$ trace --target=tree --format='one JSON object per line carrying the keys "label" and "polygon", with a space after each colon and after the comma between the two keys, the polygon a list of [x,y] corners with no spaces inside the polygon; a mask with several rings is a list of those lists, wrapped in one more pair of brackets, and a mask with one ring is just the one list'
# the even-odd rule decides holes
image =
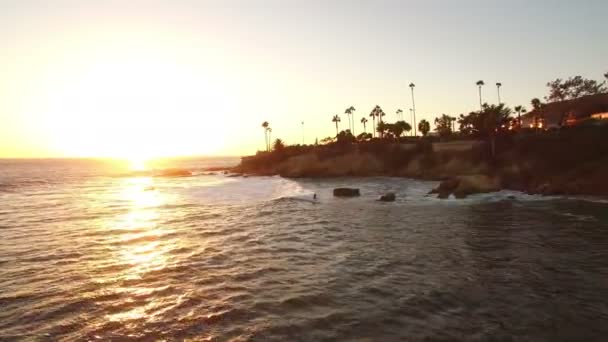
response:
{"label": "tree", "polygon": [[356,138],[358,142],[368,141],[372,139],[372,135],[373,134],[364,132],[364,133],[359,134]]}
{"label": "tree", "polygon": [[266,129],[268,137],[267,138],[267,142],[268,146],[267,147],[267,151],[270,151],[271,137],[272,129],[271,127],[267,127]]}
{"label": "tree", "polygon": [[349,119],[349,129],[352,131],[350,132],[354,132],[354,114],[355,108],[352,106],[351,106],[345,110],[345,113]]}
{"label": "tree", "polygon": [[397,136],[395,137],[400,137],[403,133],[408,132],[412,130],[412,126],[408,123],[403,120],[400,120],[394,123],[394,129],[393,133]]}
{"label": "tree", "polygon": [[392,138],[396,139],[400,137],[403,133],[411,130],[411,126],[406,122],[401,120],[394,123],[378,122],[377,127],[377,131],[381,136],[383,138]]}
{"label": "tree", "polygon": [[321,144],[327,144],[333,142],[334,138],[328,136],[324,138],[320,140]]}
{"label": "tree", "polygon": [[502,103],[501,102],[500,93],[500,88],[502,85],[502,83],[498,82],[496,84],[497,90],[498,100],[498,104]]}
{"label": "tree", "polygon": [[355,119],[354,121],[354,113],[356,110],[354,106],[350,106],[349,108],[351,113],[352,124],[352,128],[351,131],[354,136]]}
{"label": "tree", "polygon": [[268,133],[269,123],[266,121],[264,121],[262,125],[264,132],[265,142],[265,146],[267,152],[269,149]]}
{"label": "tree", "polygon": [[284,150],[285,146],[282,140],[277,138],[274,143],[273,146],[273,150],[276,151],[280,152],[280,151]]}
{"label": "tree", "polygon": [[519,105],[514,107],[514,110],[517,114],[517,128],[521,128],[521,113],[525,113],[526,111],[526,110],[523,106]]}
{"label": "tree", "polygon": [[369,115],[372,119],[372,128],[373,136],[375,137],[376,126],[375,123],[375,119],[377,115],[377,110],[378,106],[377,106],[373,108]]}
{"label": "tree", "polygon": [[605,82],[599,82],[595,80],[586,79],[581,76],[576,76],[563,80],[559,78],[547,83],[547,87],[549,87],[549,94],[544,98],[548,102],[553,102],[576,99],[583,96],[600,94],[608,91]]}
{"label": "tree", "polygon": [[366,123],[369,121],[364,117],[362,117],[360,121],[363,124],[364,128],[364,133],[366,133]]}
{"label": "tree", "polygon": [[347,129],[339,132],[336,137],[336,140],[338,144],[348,144],[353,143],[357,140],[356,139],[349,129]]}
{"label": "tree", "polygon": [[383,136],[383,134],[387,129],[388,131],[388,124],[387,124],[383,122],[379,121],[376,126],[376,130],[379,134],[380,138],[384,137]]}
{"label": "tree", "polygon": [[402,114],[403,112],[403,110],[399,109],[397,109],[396,112],[397,120],[403,120]]}
{"label": "tree", "polygon": [[533,126],[535,129],[542,125],[543,117],[544,104],[538,98],[534,98],[531,100],[531,104],[534,110],[534,121]]}
{"label": "tree", "polygon": [[495,139],[497,134],[502,131],[506,130],[510,119],[511,109],[502,104],[496,105],[483,104],[482,110],[469,113],[468,115],[461,114],[459,119],[460,129],[463,134],[468,134],[490,140],[492,156],[495,156]]}
{"label": "tree", "polygon": [[339,127],[338,128],[338,123],[341,121],[339,115],[334,115],[332,119],[332,122],[334,122],[336,127],[336,136],[338,135]]}
{"label": "tree", "polygon": [[[379,105],[376,105],[374,109],[376,113],[376,117],[378,118],[378,124],[382,123],[383,121],[382,117],[383,118],[386,115]],[[380,133],[380,137],[382,137],[383,131],[378,129],[376,130]]]}
{"label": "tree", "polygon": [[440,137],[444,137],[448,136],[452,134],[452,120],[453,118],[445,114],[442,114],[442,116],[437,118],[436,117],[434,122],[436,126],[435,130],[439,135]]}
{"label": "tree", "polygon": [[376,108],[378,120],[379,122],[383,122],[383,120],[382,118],[386,115],[384,111],[382,110],[380,106],[376,105],[375,110]]}
{"label": "tree", "polygon": [[478,85],[479,91],[480,109],[481,110],[483,110],[482,93],[482,86],[485,85],[484,81],[482,80],[480,80],[476,82],[477,87]]}
{"label": "tree", "polygon": [[414,96],[414,91],[415,85],[414,83],[410,83],[409,86],[411,90],[412,104],[412,111],[414,131],[414,136],[417,136],[416,127],[416,118],[415,113],[416,115],[416,110]]}
{"label": "tree", "polygon": [[418,125],[418,129],[422,134],[425,138],[430,130],[430,125],[428,121],[424,119],[420,121]]}

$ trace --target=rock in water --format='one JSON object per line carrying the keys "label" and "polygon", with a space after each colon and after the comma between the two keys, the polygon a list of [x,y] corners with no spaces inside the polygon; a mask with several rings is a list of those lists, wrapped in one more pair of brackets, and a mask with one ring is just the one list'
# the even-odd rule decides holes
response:
{"label": "rock in water", "polygon": [[360,196],[360,192],[358,188],[335,188],[333,191],[333,195],[336,197],[353,197]]}
{"label": "rock in water", "polygon": [[437,197],[441,199],[445,199],[449,197],[459,185],[460,181],[459,179],[455,178],[450,178],[440,182],[439,186],[435,189],[430,192],[431,193],[437,193],[438,195]]}
{"label": "rock in water", "polygon": [[456,198],[465,198],[469,195],[474,194],[494,192],[500,190],[500,183],[499,179],[490,177],[486,175],[470,175],[460,177],[460,181],[456,189],[454,189],[453,193]]}
{"label": "rock in water", "polygon": [[396,197],[395,193],[391,192],[385,194],[381,196],[380,195],[379,201],[387,202],[391,202],[395,201]]}

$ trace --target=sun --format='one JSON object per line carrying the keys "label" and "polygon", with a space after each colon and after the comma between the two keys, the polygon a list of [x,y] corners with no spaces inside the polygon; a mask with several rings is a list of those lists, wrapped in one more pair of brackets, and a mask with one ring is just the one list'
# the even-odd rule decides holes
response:
{"label": "sun", "polygon": [[142,169],[147,159],[164,157],[220,154],[227,144],[225,134],[234,110],[229,108],[231,101],[226,91],[215,85],[220,83],[210,75],[176,56],[160,56],[156,54],[141,52],[127,57],[110,55],[90,60],[65,70],[51,78],[48,83],[52,85],[32,110],[43,114],[44,122],[40,123],[49,134],[51,148],[61,155],[69,157],[98,157],[128,159],[133,169]]}
{"label": "sun", "polygon": [[145,171],[146,169],[146,159],[138,157],[134,157],[129,159],[129,169],[132,171]]}

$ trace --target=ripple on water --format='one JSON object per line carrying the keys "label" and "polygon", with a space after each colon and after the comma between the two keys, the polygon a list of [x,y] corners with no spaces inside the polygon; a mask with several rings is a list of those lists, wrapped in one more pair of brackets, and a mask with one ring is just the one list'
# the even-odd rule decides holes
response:
{"label": "ripple on water", "polygon": [[[473,197],[465,201],[442,201],[423,197],[433,183],[388,178],[323,180],[244,179],[204,189],[195,179],[154,179],[157,191],[139,191],[121,178],[111,178],[96,186],[55,188],[51,197],[21,196],[18,200],[41,212],[16,206],[2,207],[3,235],[0,245],[0,336],[12,340],[144,340],[161,339],[285,341],[290,340],[520,340],[602,340],[607,334],[608,293],[604,285],[608,270],[606,204],[563,199],[503,198],[505,194]],[[331,188],[339,186],[361,187],[361,199],[333,200]],[[395,191],[400,201],[381,204],[375,201],[379,191]],[[320,204],[312,204],[285,196],[318,193]],[[79,211],[88,204],[104,210]],[[130,190],[127,197],[115,199],[125,192],[125,185]],[[214,191],[225,193],[214,199]]]}

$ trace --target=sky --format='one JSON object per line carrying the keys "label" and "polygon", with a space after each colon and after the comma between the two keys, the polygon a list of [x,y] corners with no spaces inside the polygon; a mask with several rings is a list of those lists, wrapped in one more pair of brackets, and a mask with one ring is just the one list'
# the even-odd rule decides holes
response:
{"label": "sky", "polygon": [[[263,121],[269,121],[273,136],[289,143],[311,143],[336,133],[331,117],[341,114],[341,129],[348,127],[344,109],[353,105],[357,122],[378,104],[387,114],[385,120],[394,121],[397,108],[404,109],[408,123],[411,98],[409,83],[415,83],[416,118],[431,121],[441,114],[457,115],[477,109],[479,102],[476,80],[485,80],[482,95],[485,102],[497,103],[496,82],[502,82],[501,100],[509,105],[529,105],[530,98],[546,96],[546,81],[577,75],[600,80],[608,69],[608,21],[608,0],[533,0],[452,0],[402,1],[375,0],[325,1],[315,0],[121,1],[53,0],[0,0],[0,157],[100,157],[145,158],[179,155],[240,155],[253,153],[264,146]],[[361,133],[362,125],[358,122],[354,133]]]}

